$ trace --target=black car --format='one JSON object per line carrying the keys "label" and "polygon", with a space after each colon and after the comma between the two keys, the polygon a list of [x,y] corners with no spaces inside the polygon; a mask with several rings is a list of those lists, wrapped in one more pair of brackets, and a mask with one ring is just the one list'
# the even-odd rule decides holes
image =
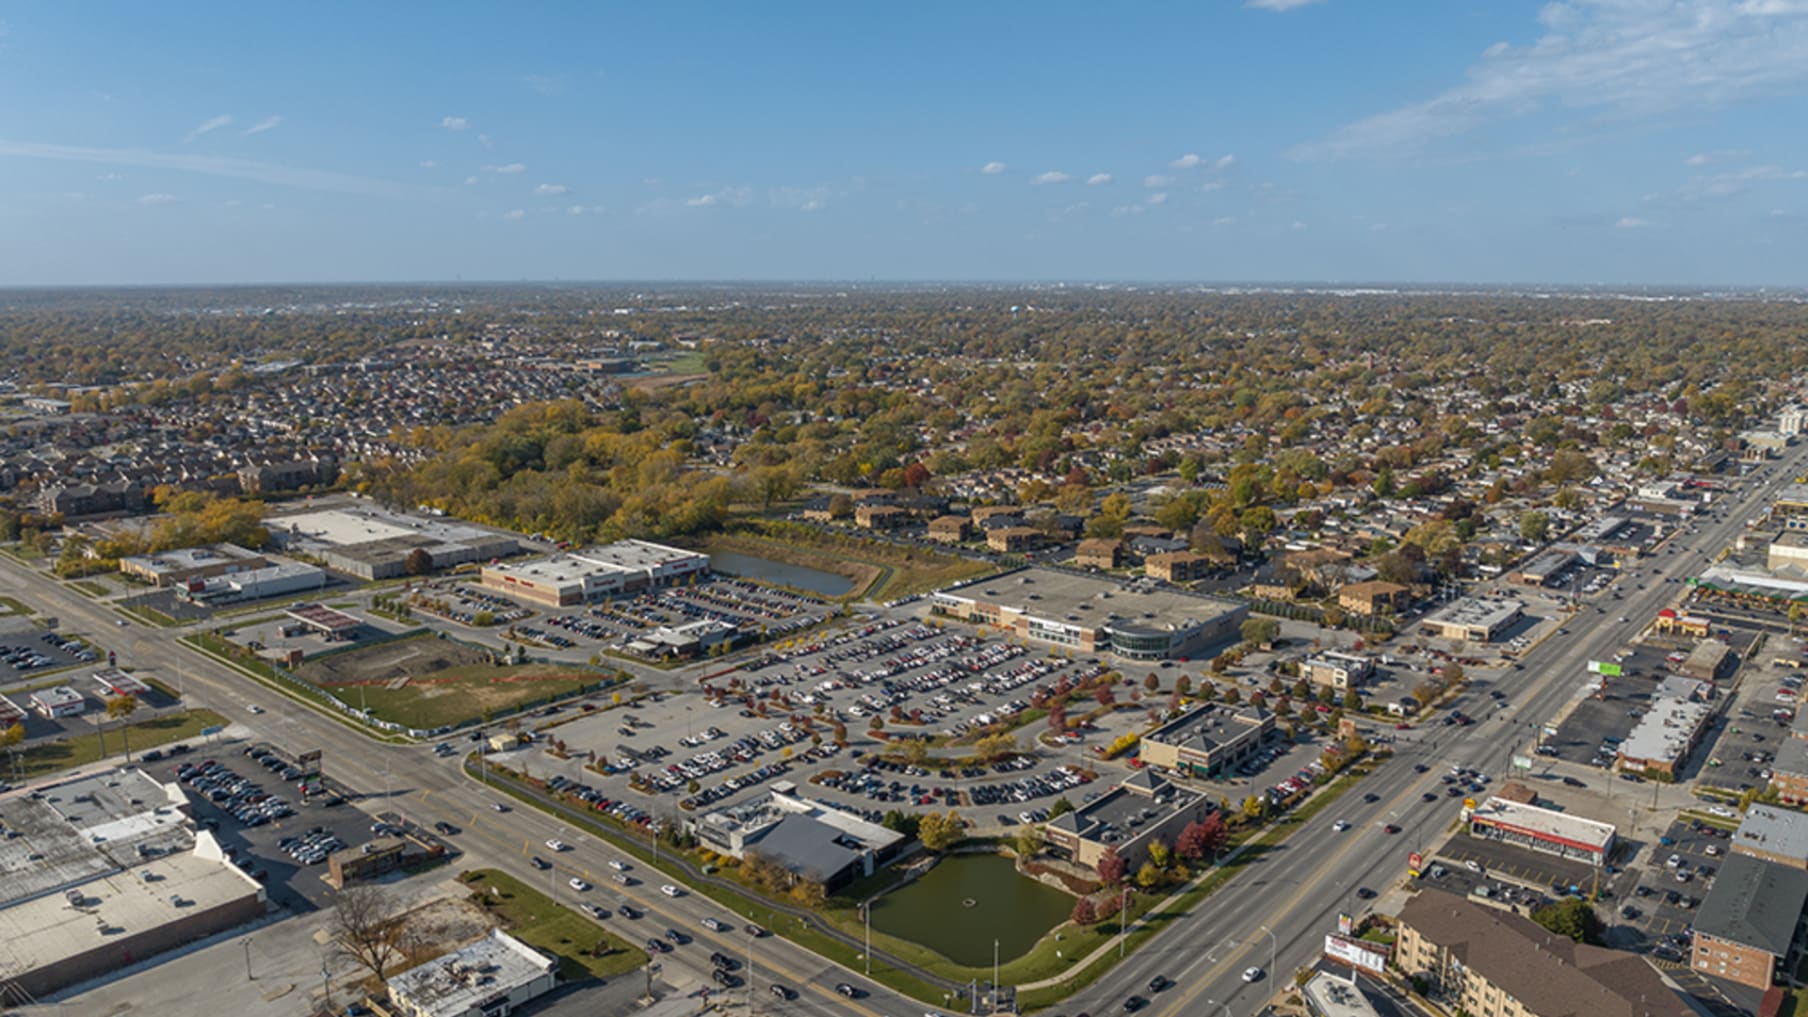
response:
{"label": "black car", "polygon": [[624,902],[618,906],[617,911],[622,917],[631,920],[635,920],[641,917],[642,912],[635,908],[631,905]]}
{"label": "black car", "polygon": [[1125,1000],[1124,1005],[1125,1012],[1135,1012],[1140,1010],[1148,1005],[1148,1000],[1140,996],[1133,995]]}
{"label": "black car", "polygon": [[1148,991],[1152,994],[1160,993],[1173,984],[1168,978],[1162,975],[1157,975],[1148,982]]}
{"label": "black car", "polygon": [[774,983],[770,987],[770,991],[772,995],[781,1000],[789,1001],[795,997],[796,993],[784,985]]}
{"label": "black car", "polygon": [[650,938],[646,941],[646,945],[649,952],[669,953],[673,949],[670,945],[656,938]]}
{"label": "black car", "polygon": [[1367,900],[1372,899],[1376,896],[1376,892],[1370,888],[1364,886],[1357,889],[1356,894],[1359,899]]}
{"label": "black car", "polygon": [[848,998],[858,998],[859,992],[855,987],[848,983],[843,982],[836,984],[835,988],[836,992]]}
{"label": "black car", "polygon": [[1373,793],[1365,793],[1362,800],[1366,803],[1374,803],[1379,801],[1379,796]]}
{"label": "black car", "polygon": [[442,835],[447,836],[452,836],[460,833],[459,828],[450,823],[443,821],[439,821],[434,824],[434,829]]}
{"label": "black car", "polygon": [[685,945],[691,941],[691,937],[684,933],[674,928],[668,928],[664,934],[666,939],[672,943],[678,945]]}
{"label": "black car", "polygon": [[1421,800],[1424,802],[1436,802],[1438,799],[1438,795],[1432,792],[1426,792],[1421,795]]}
{"label": "black car", "polygon": [[550,863],[537,856],[530,857],[530,864],[537,870],[544,871],[551,868]]}

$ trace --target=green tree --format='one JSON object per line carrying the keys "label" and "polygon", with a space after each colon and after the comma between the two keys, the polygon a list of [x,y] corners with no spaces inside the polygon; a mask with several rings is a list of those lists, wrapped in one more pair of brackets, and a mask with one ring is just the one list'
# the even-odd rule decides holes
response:
{"label": "green tree", "polygon": [[1041,851],[1045,843],[1045,835],[1041,826],[1032,824],[1024,827],[1019,831],[1015,839],[1015,845],[1018,855],[1024,858],[1031,858]]}
{"label": "green tree", "polygon": [[1066,813],[1075,811],[1075,806],[1066,796],[1062,796],[1049,806],[1049,816],[1051,820]]}
{"label": "green tree", "polygon": [[1273,643],[1279,637],[1281,630],[1280,620],[1270,617],[1250,617],[1241,624],[1240,633],[1244,642],[1254,645]]}
{"label": "green tree", "polygon": [[1525,512],[1520,516],[1518,526],[1521,539],[1531,543],[1543,543],[1548,536],[1550,523],[1549,517],[1545,512],[1533,510]]}
{"label": "green tree", "polygon": [[1592,906],[1588,901],[1578,897],[1572,897],[1537,910],[1532,915],[1533,921],[1552,932],[1585,943],[1598,943],[1600,939],[1601,923]]}

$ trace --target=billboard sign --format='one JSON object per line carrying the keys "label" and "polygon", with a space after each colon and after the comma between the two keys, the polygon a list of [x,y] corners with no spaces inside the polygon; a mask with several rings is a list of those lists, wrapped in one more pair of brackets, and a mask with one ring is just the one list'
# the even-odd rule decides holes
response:
{"label": "billboard sign", "polygon": [[316,749],[300,754],[297,758],[297,762],[300,768],[310,775],[314,775],[320,773],[320,761],[322,754],[321,750]]}
{"label": "billboard sign", "polygon": [[1510,761],[1512,768],[1519,771],[1529,771],[1532,767],[1532,759],[1527,755],[1513,754]]}
{"label": "billboard sign", "polygon": [[1379,976],[1385,976],[1387,963],[1391,950],[1386,945],[1334,934],[1326,934],[1324,952],[1327,958]]}
{"label": "billboard sign", "polygon": [[1352,917],[1346,913],[1340,913],[1338,919],[1338,935],[1348,936],[1352,934],[1354,925]]}
{"label": "billboard sign", "polygon": [[1409,874],[1414,877],[1419,876],[1421,872],[1423,863],[1423,858],[1421,853],[1416,851],[1409,854]]}
{"label": "billboard sign", "polygon": [[1587,663],[1588,672],[1610,677],[1621,677],[1623,673],[1622,665],[1618,663],[1592,660]]}

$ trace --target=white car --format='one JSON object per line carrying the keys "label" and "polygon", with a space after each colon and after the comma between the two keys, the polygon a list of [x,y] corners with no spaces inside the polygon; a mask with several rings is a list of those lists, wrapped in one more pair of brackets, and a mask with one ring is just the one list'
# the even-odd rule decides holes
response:
{"label": "white car", "polygon": [[567,846],[560,840],[556,838],[545,840],[546,847],[555,852],[562,852],[567,850]]}
{"label": "white car", "polygon": [[262,714],[265,712],[264,708],[256,704],[252,704],[247,707],[249,712],[255,715]]}
{"label": "white car", "polygon": [[1250,967],[1245,970],[1242,975],[1242,979],[1247,983],[1252,983],[1258,981],[1265,976],[1262,968],[1258,967]]}
{"label": "white car", "polygon": [[1349,829],[1351,824],[1348,821],[1340,820],[1334,823],[1333,828],[1334,832],[1343,832]]}
{"label": "white car", "polygon": [[669,897],[676,898],[681,896],[682,892],[679,888],[672,884],[663,884],[660,889],[663,894]]}
{"label": "white car", "polygon": [[590,884],[580,878],[572,877],[568,882],[572,889],[579,892],[585,892],[592,888]]}
{"label": "white car", "polygon": [[618,859],[612,859],[608,864],[613,869],[620,871],[626,871],[629,866],[624,862]]}

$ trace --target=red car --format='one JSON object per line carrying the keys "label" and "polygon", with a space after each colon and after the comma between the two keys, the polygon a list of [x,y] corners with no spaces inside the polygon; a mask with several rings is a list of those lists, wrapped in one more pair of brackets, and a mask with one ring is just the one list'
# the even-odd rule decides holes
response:
{"label": "red car", "polygon": [[1390,834],[1390,835],[1399,833],[1400,829],[1397,825],[1392,824],[1388,824],[1383,827],[1385,833]]}

